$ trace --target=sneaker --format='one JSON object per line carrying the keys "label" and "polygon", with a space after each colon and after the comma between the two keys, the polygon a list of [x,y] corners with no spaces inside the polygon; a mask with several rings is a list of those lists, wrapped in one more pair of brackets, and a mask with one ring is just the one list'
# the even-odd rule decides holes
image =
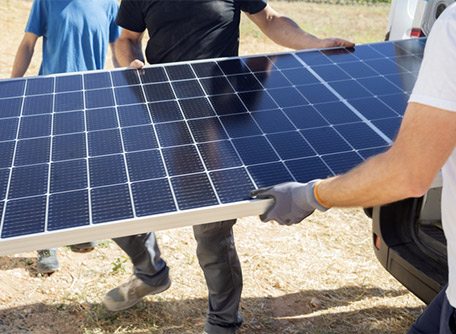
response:
{"label": "sneaker", "polygon": [[40,274],[51,274],[56,271],[59,270],[59,265],[56,252],[56,249],[48,249],[44,250],[38,250],[37,268]]}
{"label": "sneaker", "polygon": [[135,275],[132,275],[127,282],[113,289],[106,294],[103,299],[103,303],[109,311],[119,311],[127,309],[135,305],[145,296],[161,293],[169,288],[171,284],[171,280],[169,278],[165,284],[158,286],[151,286],[145,283]]}
{"label": "sneaker", "polygon": [[91,252],[97,246],[97,242],[96,241],[94,242],[90,242],[72,245],[70,247],[71,251],[79,253],[84,253]]}

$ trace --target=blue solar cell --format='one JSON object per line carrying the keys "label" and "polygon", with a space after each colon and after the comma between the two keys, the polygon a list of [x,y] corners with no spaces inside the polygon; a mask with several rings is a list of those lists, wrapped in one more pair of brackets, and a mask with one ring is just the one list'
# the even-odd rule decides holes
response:
{"label": "blue solar cell", "polygon": [[115,96],[117,104],[118,105],[136,104],[145,102],[145,100],[143,92],[141,86],[126,86],[124,87],[116,87],[115,90]]}
{"label": "blue solar cell", "polygon": [[175,97],[172,89],[170,84],[168,83],[160,83],[156,84],[152,84],[144,85],[144,89],[147,99],[147,101],[151,102],[176,99],[175,98]]}
{"label": "blue solar cell", "polygon": [[23,98],[10,98],[6,99],[0,99],[0,118],[16,117],[20,116],[21,112],[22,102]]}
{"label": "blue solar cell", "polygon": [[330,85],[333,89],[337,91],[342,97],[346,99],[361,98],[371,96],[372,94],[364,88],[358,83],[354,80],[346,80],[348,81],[343,81],[331,82]]}
{"label": "blue solar cell", "polygon": [[398,133],[402,121],[402,117],[393,117],[395,118],[390,118],[372,121],[372,123],[393,141],[396,137]]}
{"label": "blue solar cell", "polygon": [[239,113],[243,113],[247,111],[239,98],[236,94],[227,94],[225,95],[211,96],[209,98],[218,116],[219,115],[223,115]]}
{"label": "blue solar cell", "polygon": [[82,75],[78,74],[77,75],[57,76],[56,78],[55,91],[58,92],[81,91],[83,87],[82,82]]}
{"label": "blue solar cell", "polygon": [[276,69],[271,61],[268,57],[264,56],[255,56],[251,57],[248,57],[244,59],[245,65],[253,72],[263,72],[267,71],[274,70]]}
{"label": "blue solar cell", "polygon": [[178,80],[191,79],[195,78],[195,76],[190,65],[186,64],[182,64],[184,65],[176,65],[168,66],[166,67],[166,71],[171,81],[172,80]]}
{"label": "blue solar cell", "polygon": [[92,158],[89,159],[89,168],[90,186],[95,187],[118,184],[127,182],[127,178],[124,160],[123,155],[110,155],[112,156],[107,156]]}
{"label": "blue solar cell", "polygon": [[297,182],[302,182],[304,183],[314,179],[321,178],[325,178],[333,175],[332,173],[319,157],[311,157],[309,158],[299,159],[286,161],[285,164],[290,171]]}
{"label": "blue solar cell", "polygon": [[389,59],[376,59],[372,60],[367,60],[363,62],[372,68],[379,73],[383,75],[392,74],[396,74],[407,71],[405,69],[399,66],[393,61]]}
{"label": "blue solar cell", "polygon": [[372,156],[385,152],[389,147],[387,146],[383,146],[385,147],[380,147],[367,149],[359,150],[358,153],[366,160]]}
{"label": "blue solar cell", "polygon": [[320,154],[325,154],[334,153],[352,150],[345,140],[332,128],[328,127],[324,127],[322,128],[317,128],[313,129],[301,130],[301,132],[313,148]]}
{"label": "blue solar cell", "polygon": [[129,153],[126,155],[128,171],[129,175],[131,181],[139,181],[149,179],[161,178],[166,176],[166,172],[164,167],[160,153],[158,150],[148,150],[139,152]]}
{"label": "blue solar cell", "polygon": [[140,83],[138,75],[138,71],[135,69],[124,69],[122,70],[116,71],[112,71],[111,74],[114,86],[122,86],[135,85]]}
{"label": "blue solar cell", "polygon": [[18,166],[34,164],[48,162],[50,158],[50,147],[51,137],[41,137],[43,138],[21,140],[17,142],[16,154],[15,155],[14,165]]}
{"label": "blue solar cell", "polygon": [[234,91],[231,85],[228,80],[224,77],[213,77],[215,78],[201,79],[200,82],[208,96],[209,95],[213,95],[224,94],[233,93]]}
{"label": "blue solar cell", "polygon": [[260,81],[261,85],[266,88],[278,88],[282,87],[291,86],[291,84],[289,80],[279,71],[270,71],[268,72],[259,72],[255,73],[256,78]]}
{"label": "blue solar cell", "polygon": [[323,50],[321,52],[333,62],[336,63],[340,63],[358,61],[358,57],[357,59],[353,54],[354,50],[353,48],[339,48],[335,49]]}
{"label": "blue solar cell", "polygon": [[316,111],[314,107],[310,106],[300,106],[298,107],[284,108],[283,110],[284,112],[298,129],[304,129],[318,127],[323,126],[327,126],[328,122]]}
{"label": "blue solar cell", "polygon": [[387,142],[383,139],[376,133],[365,123],[359,122],[361,123],[355,123],[340,125],[336,125],[335,129],[340,132],[345,139],[356,149],[368,148],[387,145]]}
{"label": "blue solar cell", "polygon": [[86,116],[87,130],[90,131],[107,129],[114,128],[118,127],[117,114],[115,108],[102,108],[96,109],[86,110]]}
{"label": "blue solar cell", "polygon": [[228,138],[218,118],[213,117],[211,118],[207,118],[189,121],[188,124],[196,142],[203,142],[219,140],[226,139]]}
{"label": "blue solar cell", "polygon": [[300,61],[299,61],[291,54],[279,54],[281,55],[269,56],[269,57],[272,62],[277,68],[281,69],[298,68],[303,67],[303,66]]}
{"label": "blue solar cell", "polygon": [[404,49],[411,54],[423,54],[426,42],[426,38],[417,38],[419,39],[412,38],[414,39],[408,39],[396,41],[395,40],[394,44]]}
{"label": "blue solar cell", "polygon": [[57,112],[69,111],[76,110],[81,110],[84,108],[83,97],[83,93],[81,92],[69,92],[71,93],[66,93],[56,94],[55,97],[55,107],[54,111]]}
{"label": "blue solar cell", "polygon": [[321,83],[305,85],[295,87],[302,93],[309,102],[314,104],[317,103],[336,101],[339,100],[337,96]]}
{"label": "blue solar cell", "polygon": [[15,142],[13,141],[9,141],[5,142],[0,142],[0,168],[11,167],[13,154],[15,146]]}
{"label": "blue solar cell", "polygon": [[378,99],[374,97],[368,97],[370,98],[357,99],[348,101],[351,105],[357,109],[360,113],[368,119],[371,120],[392,117],[396,117],[399,115],[395,112],[385,104]]}
{"label": "blue solar cell", "polygon": [[259,128],[250,114],[240,114],[238,115],[224,116],[220,118],[229,136],[232,138],[251,136],[258,135],[262,133],[261,129]]}
{"label": "blue solar cell", "polygon": [[48,164],[39,164],[41,165],[36,165],[20,167],[13,168],[8,196],[9,199],[32,196],[44,194],[47,192],[48,178]]}
{"label": "blue solar cell", "polygon": [[0,200],[4,200],[6,196],[7,189],[9,178],[10,172],[11,171],[7,168],[3,169],[0,169]]}
{"label": "blue solar cell", "polygon": [[344,80],[346,80],[350,79],[350,76],[345,72],[337,65],[333,64],[328,64],[330,65],[325,65],[313,67],[312,69],[324,80],[328,82]]}
{"label": "blue solar cell", "polygon": [[222,70],[226,75],[235,74],[247,73],[250,71],[249,70],[245,64],[241,59],[230,59],[226,60],[222,60],[217,62],[217,63]]}
{"label": "blue solar cell", "polygon": [[369,46],[370,45],[358,45],[354,47],[355,52],[354,52],[357,57],[363,60],[385,58],[385,56]]}
{"label": "blue solar cell", "polygon": [[76,160],[52,163],[51,165],[50,188],[51,193],[73,190],[82,189],[86,188],[88,186],[87,173],[87,161],[83,159]]}
{"label": "blue solar cell", "polygon": [[44,228],[46,213],[46,196],[40,196],[31,198],[9,201],[6,206],[2,232],[2,238],[6,238],[37,233],[44,232]]}
{"label": "blue solar cell", "polygon": [[120,121],[120,125],[123,127],[139,125],[151,124],[150,114],[145,104],[135,104],[137,105],[123,106],[117,108],[119,116]]}
{"label": "blue solar cell", "polygon": [[370,47],[379,52],[387,57],[391,57],[404,55],[408,55],[409,53],[404,49],[400,47],[400,44],[395,44],[394,42],[392,43],[383,43],[371,44]]}
{"label": "blue solar cell", "polygon": [[55,161],[83,158],[86,157],[86,137],[84,133],[77,134],[58,136],[53,137],[52,146],[52,160]]}
{"label": "blue solar cell", "polygon": [[165,71],[163,67],[147,67],[149,68],[144,68],[139,72],[142,84],[143,83],[153,83],[166,81],[168,80]]}
{"label": "blue solar cell", "polygon": [[417,76],[411,73],[408,73],[404,72],[404,73],[389,75],[384,76],[387,80],[391,82],[398,87],[403,91],[407,92],[411,92],[414,88],[417,77]]}
{"label": "blue solar cell", "polygon": [[229,81],[235,90],[235,91],[239,92],[246,91],[259,90],[263,89],[262,85],[260,83],[253,74],[249,73],[243,73],[245,74],[231,75],[227,77]]}
{"label": "blue solar cell", "polygon": [[378,98],[382,101],[395,111],[400,115],[403,115],[405,111],[408,104],[409,95],[405,94],[398,94],[381,96]]}
{"label": "blue solar cell", "polygon": [[185,118],[190,119],[203,117],[214,116],[215,114],[207,98],[193,98],[191,99],[179,100],[179,103],[185,116]]}
{"label": "blue solar cell", "polygon": [[286,107],[309,104],[307,100],[293,87],[285,88],[269,89],[268,91],[278,105],[283,108]]}
{"label": "blue solar cell", "polygon": [[219,197],[221,203],[229,203],[246,200],[250,200],[249,193],[254,187],[254,186],[247,173],[245,168],[237,168],[235,169],[231,169],[220,171],[210,172],[210,177],[213,182],[215,188]]}
{"label": "blue solar cell", "polygon": [[282,111],[276,109],[272,110],[257,112],[251,114],[264,133],[271,133],[287,131],[295,130],[294,126],[287,118]]}
{"label": "blue solar cell", "polygon": [[158,146],[156,138],[154,129],[150,124],[145,126],[131,127],[122,129],[122,135],[124,143],[125,151],[129,152],[147,149],[157,148]]}
{"label": "blue solar cell", "polygon": [[354,122],[359,122],[360,118],[353,113],[344,103],[340,102],[332,102],[328,103],[317,104],[313,107],[331,124],[338,124]]}
{"label": "blue solar cell", "polygon": [[274,162],[276,163],[271,163],[252,166],[247,167],[247,168],[255,183],[257,188],[267,187],[286,182],[290,182],[294,180],[290,173],[282,162]]}
{"label": "blue solar cell", "polygon": [[51,115],[41,115],[39,116],[34,116],[22,117],[20,123],[18,139],[46,136],[49,136],[51,133],[51,122],[52,118]]}
{"label": "blue solar cell", "polygon": [[279,160],[279,158],[272,148],[264,136],[257,136],[255,137],[244,138],[238,139],[234,139],[233,142],[243,161],[245,165],[250,165],[263,163],[277,161]]}
{"label": "blue solar cell", "polygon": [[102,188],[91,189],[90,195],[91,199],[92,217],[92,221],[96,224],[111,221],[115,221],[124,219],[133,218],[133,211],[128,185],[116,185],[118,186],[100,187]]}
{"label": "blue solar cell", "polygon": [[198,81],[196,80],[186,80],[182,81],[176,81],[172,83],[175,93],[178,98],[183,98],[200,97],[205,95]]}
{"label": "blue solar cell", "polygon": [[375,95],[380,95],[395,94],[400,93],[403,91],[396,86],[392,84],[384,78],[382,77],[375,77],[373,78],[362,78],[357,80],[357,82],[361,84],[362,86],[366,88]]}
{"label": "blue solar cell", "polygon": [[204,167],[200,159],[197,151],[195,146],[191,145],[183,146],[162,149],[165,162],[169,175],[173,176],[185,174],[195,173],[204,171]]}
{"label": "blue solar cell", "polygon": [[25,84],[26,80],[13,80],[11,81],[0,81],[0,98],[13,97],[23,96],[24,92]]}
{"label": "blue solar cell", "polygon": [[168,212],[176,211],[176,208],[168,180],[166,179],[159,179],[155,180],[132,183],[132,191],[136,213],[139,217]]}
{"label": "blue solar cell", "polygon": [[54,115],[53,130],[53,135],[67,134],[81,132],[85,131],[85,124],[84,115],[83,111],[78,111],[74,112],[70,112],[60,113]]}
{"label": "blue solar cell", "polygon": [[316,153],[303,138],[298,132],[294,131],[295,132],[287,132],[267,135],[268,139],[276,151],[283,160],[314,156],[316,155]]}
{"label": "blue solar cell", "polygon": [[362,162],[364,160],[355,152],[345,152],[338,154],[334,154],[322,156],[322,158],[328,165],[335,174],[341,174],[346,172]]}
{"label": "blue solar cell", "polygon": [[202,144],[198,144],[198,148],[200,152],[204,162],[208,170],[223,169],[243,165],[238,155],[232,145],[230,141],[216,141]]}
{"label": "blue solar cell", "polygon": [[57,194],[51,194],[49,198],[48,221],[48,230],[51,231],[87,225],[90,223],[89,209],[88,190],[81,190],[77,191]]}
{"label": "blue solar cell", "polygon": [[163,123],[156,125],[156,129],[161,146],[165,147],[170,146],[182,145],[189,144],[193,143],[193,140],[191,136],[190,132],[186,123],[182,121],[177,122]]}
{"label": "blue solar cell", "polygon": [[16,139],[19,118],[8,118],[4,119],[0,119],[0,141],[3,141]]}
{"label": "blue solar cell", "polygon": [[253,111],[257,111],[264,110],[273,109],[277,108],[277,106],[270,96],[264,91],[255,91],[253,92],[244,92],[238,94],[244,104],[248,110]]}
{"label": "blue solar cell", "polygon": [[328,64],[332,63],[331,60],[319,51],[314,51],[308,52],[310,51],[303,51],[305,52],[300,52],[296,53],[297,57],[298,57],[308,65],[312,66],[315,65],[319,65]]}
{"label": "blue solar cell", "polygon": [[115,104],[113,93],[112,89],[108,88],[106,89],[92,90],[86,91],[85,96],[86,94],[86,108],[96,108],[114,106]]}
{"label": "blue solar cell", "polygon": [[155,123],[167,122],[172,121],[182,120],[183,117],[178,104],[174,99],[170,101],[149,103],[149,108],[152,118]]}
{"label": "blue solar cell", "polygon": [[293,69],[283,70],[282,72],[291,83],[295,85],[318,83],[319,81],[310,71],[304,68],[300,68],[302,69]]}
{"label": "blue solar cell", "polygon": [[53,112],[53,95],[40,95],[36,96],[26,97],[24,101],[24,105],[22,115],[49,114]]}
{"label": "blue solar cell", "polygon": [[111,76],[109,72],[96,72],[94,73],[88,73],[84,74],[84,88],[87,90],[103,88],[112,87]]}
{"label": "blue solar cell", "polygon": [[204,172],[199,174],[195,174],[171,178],[172,187],[176,196],[178,206],[180,210],[184,210],[215,205],[219,204],[208,177]]}
{"label": "blue solar cell", "polygon": [[208,62],[200,63],[195,63],[191,65],[193,69],[199,78],[206,77],[211,77],[223,75],[223,73],[216,63],[212,61]]}
{"label": "blue solar cell", "polygon": [[122,152],[122,145],[119,130],[115,129],[111,130],[106,130],[91,132],[88,133],[88,145],[89,155],[92,156],[120,153]]}
{"label": "blue solar cell", "polygon": [[28,79],[27,81],[26,94],[27,96],[40,94],[48,94],[54,92],[54,78],[52,77],[39,77],[41,78],[36,78]]}
{"label": "blue solar cell", "polygon": [[351,77],[354,78],[362,78],[376,76],[379,74],[371,68],[364,64],[359,62],[352,62],[350,63],[345,63],[339,64],[337,65]]}

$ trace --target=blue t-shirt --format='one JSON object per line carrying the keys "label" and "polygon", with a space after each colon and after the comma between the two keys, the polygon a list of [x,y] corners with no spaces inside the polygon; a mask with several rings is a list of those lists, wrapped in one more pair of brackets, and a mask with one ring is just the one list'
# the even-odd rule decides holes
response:
{"label": "blue t-shirt", "polygon": [[34,0],[28,22],[25,31],[43,37],[43,49],[42,62],[39,73],[41,75],[92,70],[104,68],[107,50],[109,43],[113,42],[120,36],[120,28],[115,23],[119,5],[117,0]]}

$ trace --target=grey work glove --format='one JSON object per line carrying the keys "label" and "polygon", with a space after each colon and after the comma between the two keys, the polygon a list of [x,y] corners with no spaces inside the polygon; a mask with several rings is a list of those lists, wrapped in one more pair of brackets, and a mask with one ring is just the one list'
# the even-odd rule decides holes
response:
{"label": "grey work glove", "polygon": [[273,219],[282,225],[289,225],[296,224],[300,222],[311,214],[317,209],[323,212],[330,209],[320,203],[315,196],[314,190],[315,186],[320,180],[316,179],[307,183],[289,182],[280,184],[270,187],[263,188],[251,191],[249,195],[253,198],[262,199],[267,199],[271,198],[275,201],[267,210],[264,214],[260,215],[261,220],[265,222]]}

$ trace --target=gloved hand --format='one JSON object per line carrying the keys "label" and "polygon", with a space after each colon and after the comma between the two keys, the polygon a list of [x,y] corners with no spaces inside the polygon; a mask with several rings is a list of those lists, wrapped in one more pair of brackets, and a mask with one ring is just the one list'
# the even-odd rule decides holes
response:
{"label": "gloved hand", "polygon": [[264,214],[260,215],[261,220],[265,222],[273,219],[282,225],[289,225],[296,224],[300,222],[311,214],[317,209],[324,212],[329,209],[317,200],[314,190],[315,186],[320,180],[316,179],[307,183],[289,182],[280,184],[270,187],[263,188],[251,191],[250,194],[251,198],[264,199],[272,198],[274,202],[267,210]]}

